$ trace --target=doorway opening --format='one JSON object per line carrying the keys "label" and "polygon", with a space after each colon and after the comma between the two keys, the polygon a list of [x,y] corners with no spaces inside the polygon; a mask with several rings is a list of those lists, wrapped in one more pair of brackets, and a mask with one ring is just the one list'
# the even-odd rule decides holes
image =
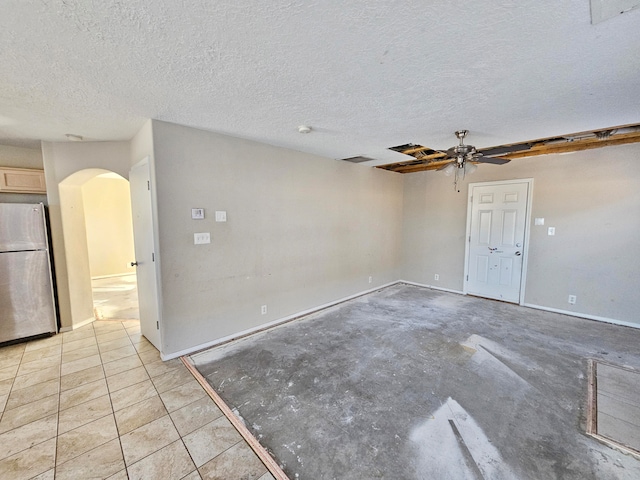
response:
{"label": "doorway opening", "polygon": [[82,301],[88,314],[92,314],[90,320],[113,320],[139,322],[139,314],[135,268],[130,264],[135,259],[129,181],[116,173],[100,169],[89,169],[75,173],[60,183],[61,208],[69,281],[85,292],[85,299],[78,299],[78,307]]}

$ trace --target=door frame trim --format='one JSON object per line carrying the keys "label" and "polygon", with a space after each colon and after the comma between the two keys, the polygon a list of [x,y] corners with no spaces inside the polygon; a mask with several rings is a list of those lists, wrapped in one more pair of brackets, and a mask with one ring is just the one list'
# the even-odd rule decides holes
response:
{"label": "door frame trim", "polygon": [[530,228],[534,178],[523,178],[525,179],[502,180],[483,182],[468,183],[467,206],[467,213],[465,243],[464,274],[463,279],[463,294],[468,295],[468,288],[469,263],[472,210],[472,196],[473,188],[477,186],[494,186],[521,183],[528,183],[524,231],[524,243],[522,265],[518,303],[520,306],[524,305],[525,290],[527,274],[529,244],[530,238]]}

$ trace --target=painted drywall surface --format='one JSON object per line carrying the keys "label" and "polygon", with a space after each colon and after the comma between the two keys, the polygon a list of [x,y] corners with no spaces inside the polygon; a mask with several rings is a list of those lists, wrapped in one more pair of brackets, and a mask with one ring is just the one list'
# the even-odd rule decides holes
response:
{"label": "painted drywall surface", "polygon": [[[164,343],[163,353],[167,354],[189,348],[287,316],[397,279],[401,241],[402,201],[402,179],[400,175],[162,122],[154,121],[153,126],[162,276]],[[195,232],[211,232],[211,244],[193,245]],[[205,208],[205,220],[191,220],[191,208]],[[227,223],[216,223],[214,219],[215,210],[227,211]],[[267,305],[268,313],[261,316],[261,305]]]}
{"label": "painted drywall surface", "polygon": [[[503,166],[483,165],[462,184],[461,193],[453,191],[452,179],[436,171],[405,175],[403,239],[403,279],[463,291],[464,256],[468,182],[534,178],[528,269],[524,302],[528,304],[639,324],[636,308],[637,289],[640,284],[640,256],[636,255],[640,230],[640,171],[636,168],[640,152],[639,145],[627,145],[580,152],[569,155],[553,155],[520,159]],[[545,226],[533,226],[535,216],[545,218]],[[567,303],[569,294],[578,296],[575,306]],[[547,236],[548,226],[556,227],[556,236]],[[440,282],[433,281],[436,273],[440,274]]]}
{"label": "painted drywall surface", "polygon": [[133,166],[147,156],[153,159],[153,136],[152,132],[153,124],[152,120],[147,120],[135,136],[130,140],[130,166]]}
{"label": "painted drywall surface", "polygon": [[[87,249],[83,248],[79,251],[67,250],[62,211],[59,184],[72,175],[78,173],[73,185],[78,186],[98,174],[111,171],[127,178],[130,165],[129,142],[42,142],[42,154],[45,173],[54,259],[61,327],[66,330],[93,318],[93,311]],[[79,241],[83,238],[86,245],[86,234],[84,230],[84,216],[68,215],[66,217],[82,222],[83,226],[75,225],[69,229],[79,236],[72,241]],[[99,172],[91,169],[105,169]]]}
{"label": "painted drywall surface", "polygon": [[[66,275],[69,292],[69,301],[70,315],[74,323],[82,323],[94,318],[93,304],[90,279],[89,262],[80,259],[88,259],[88,251],[86,231],[84,219],[84,206],[82,190],[81,186],[61,183],[58,188],[61,201],[60,211],[63,229],[64,249],[66,253]],[[64,328],[69,325],[63,324]]]}
{"label": "painted drywall surface", "polygon": [[129,264],[135,259],[132,226],[130,193],[128,181],[122,178],[105,178],[101,176],[97,176],[82,185],[82,192],[84,207],[90,271],[91,278],[95,277],[136,273],[134,268]]}
{"label": "painted drywall surface", "polygon": [[5,167],[43,169],[43,159],[41,150],[38,148],[27,148],[4,145],[0,145],[0,166]]}

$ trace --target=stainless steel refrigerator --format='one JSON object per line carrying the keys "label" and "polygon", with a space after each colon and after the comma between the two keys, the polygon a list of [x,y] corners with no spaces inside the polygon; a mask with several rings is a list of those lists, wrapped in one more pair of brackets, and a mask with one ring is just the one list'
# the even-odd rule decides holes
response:
{"label": "stainless steel refrigerator", "polygon": [[15,204],[1,203],[0,208],[0,343],[44,334],[57,332],[57,324],[47,232],[44,204]]}

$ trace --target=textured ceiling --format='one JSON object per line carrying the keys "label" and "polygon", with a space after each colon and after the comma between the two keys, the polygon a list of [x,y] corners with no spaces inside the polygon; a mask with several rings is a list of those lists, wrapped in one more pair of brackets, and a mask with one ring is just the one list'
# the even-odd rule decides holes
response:
{"label": "textured ceiling", "polygon": [[[289,0],[254,1],[98,0],[4,0],[0,20],[0,144],[37,145],[38,140],[65,141],[65,132],[84,136],[88,140],[120,140],[132,138],[147,118],[156,118],[335,158],[365,155],[385,163],[407,159],[386,147],[412,142],[440,149],[455,145],[454,129],[469,129],[469,143],[481,147],[640,122],[640,10],[634,10],[592,26],[588,0],[397,1]],[[297,125],[312,125],[311,134],[298,134]]]}

